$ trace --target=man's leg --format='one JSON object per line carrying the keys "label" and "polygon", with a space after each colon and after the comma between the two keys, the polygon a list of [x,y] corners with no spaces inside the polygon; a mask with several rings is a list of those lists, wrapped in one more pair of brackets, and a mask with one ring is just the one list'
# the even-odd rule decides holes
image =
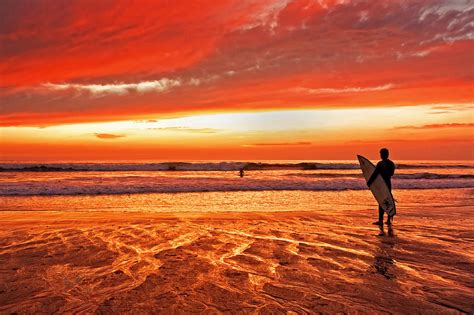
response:
{"label": "man's leg", "polygon": [[383,208],[379,206],[379,221],[382,222],[383,222],[384,212]]}
{"label": "man's leg", "polygon": [[[391,216],[387,214],[387,220],[386,222],[389,226],[393,221],[393,216]],[[388,185],[390,191],[391,193],[391,185],[392,184]]]}
{"label": "man's leg", "polygon": [[382,207],[379,206],[378,211],[379,209],[379,220],[374,222],[373,224],[375,224],[382,225],[383,223],[384,209],[383,211]]}

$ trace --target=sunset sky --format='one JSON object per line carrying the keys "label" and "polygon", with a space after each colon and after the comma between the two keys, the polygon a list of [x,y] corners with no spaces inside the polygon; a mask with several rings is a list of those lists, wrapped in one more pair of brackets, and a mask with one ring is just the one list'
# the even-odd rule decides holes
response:
{"label": "sunset sky", "polygon": [[50,1],[2,0],[0,7],[0,160],[184,160],[225,159],[229,160],[278,159],[314,160],[323,159],[353,159],[357,153],[376,158],[380,146],[390,147],[393,159],[474,159],[474,0],[422,1],[237,0],[189,1]]}

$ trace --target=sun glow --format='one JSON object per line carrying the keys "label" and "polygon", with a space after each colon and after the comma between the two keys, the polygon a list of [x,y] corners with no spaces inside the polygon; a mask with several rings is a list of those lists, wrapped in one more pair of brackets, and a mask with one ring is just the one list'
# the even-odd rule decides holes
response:
{"label": "sun glow", "polygon": [[[354,143],[368,142],[379,145],[414,137],[418,140],[433,141],[437,143],[464,140],[472,140],[472,118],[469,112],[457,110],[458,105],[444,105],[443,113],[439,113],[439,105],[379,108],[323,109],[224,113],[205,114],[163,119],[157,117],[144,120],[129,120],[113,122],[71,124],[46,127],[0,127],[3,145],[11,148],[13,152],[31,145],[43,145],[46,153],[50,147],[60,147],[66,144],[87,147],[92,151],[99,150],[101,146],[108,148],[127,148],[131,150],[168,149],[210,148],[222,152],[248,148],[264,151],[274,150],[274,154],[283,147],[289,147],[297,151],[303,148],[340,145],[345,146]],[[4,157],[9,157],[8,152]]]}

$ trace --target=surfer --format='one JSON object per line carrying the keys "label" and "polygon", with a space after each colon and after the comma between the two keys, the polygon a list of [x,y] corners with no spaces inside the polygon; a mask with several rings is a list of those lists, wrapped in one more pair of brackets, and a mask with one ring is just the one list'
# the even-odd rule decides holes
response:
{"label": "surfer", "polygon": [[239,175],[241,178],[244,177],[244,170],[242,167],[239,171]]}
{"label": "surfer", "polygon": [[[367,182],[367,184],[370,188],[370,186],[377,176],[379,174],[380,174],[390,191],[391,193],[391,178],[394,174],[395,170],[395,165],[392,161],[388,159],[389,155],[389,150],[383,147],[380,151],[380,156],[382,160],[378,162],[374,171],[371,176]],[[382,225],[383,223],[384,209],[379,205],[379,220],[372,224],[378,225]],[[387,215],[387,219],[386,223],[391,225],[393,218]]]}

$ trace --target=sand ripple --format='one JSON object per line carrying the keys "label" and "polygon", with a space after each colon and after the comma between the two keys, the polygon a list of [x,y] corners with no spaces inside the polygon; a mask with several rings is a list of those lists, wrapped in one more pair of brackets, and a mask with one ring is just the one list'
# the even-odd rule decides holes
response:
{"label": "sand ripple", "polygon": [[228,214],[191,216],[143,215],[133,214],[131,218],[118,218],[111,213],[90,217],[74,217],[64,214],[60,220],[52,216],[31,217],[31,221],[20,220],[14,215],[3,215],[3,227],[0,232],[0,313],[31,313],[76,312],[93,313],[216,313],[220,312],[274,314],[292,312],[301,313],[373,312],[416,313],[441,313],[474,312],[473,251],[472,242],[474,235],[466,228],[443,224],[444,228],[420,228],[416,217],[407,218],[392,229],[381,231],[376,227],[368,226],[369,217],[361,217],[357,223],[341,216],[335,220],[318,213]]}

